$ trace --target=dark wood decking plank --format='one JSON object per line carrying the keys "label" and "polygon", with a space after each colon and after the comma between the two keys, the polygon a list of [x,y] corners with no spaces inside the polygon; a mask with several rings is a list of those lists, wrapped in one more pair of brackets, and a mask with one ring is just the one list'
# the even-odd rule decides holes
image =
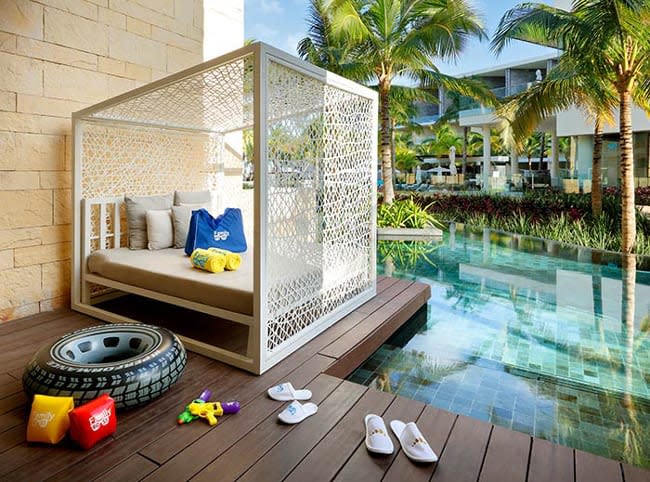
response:
{"label": "dark wood decking plank", "polygon": [[8,321],[0,324],[0,345],[4,344],[6,340],[23,338],[24,339],[33,333],[41,332],[43,328],[46,324],[61,318],[68,318],[77,314],[68,309],[59,309],[57,310],[41,313],[18,319]]}
{"label": "dark wood decking plank", "polygon": [[586,452],[575,450],[575,476],[576,482],[622,482],[622,473],[620,463],[616,461],[608,459]]}
{"label": "dark wood decking plank", "polygon": [[[287,373],[288,365],[278,365],[260,377],[255,377],[229,391],[220,390],[213,396],[230,400],[238,400],[242,405],[242,409],[248,411],[247,404],[254,401],[261,395],[266,402],[266,409],[273,410],[278,403],[268,399],[265,393],[266,389],[290,378],[295,387],[304,386],[312,380],[326,368],[330,362],[326,357],[314,356],[296,365],[292,372]],[[178,427],[162,435],[156,440],[140,451],[140,453],[161,465],[203,437],[211,440],[214,435],[212,431],[221,429],[221,425],[219,425],[206,434],[205,428],[195,423],[186,426]],[[213,442],[206,448],[206,456],[213,454],[215,459],[218,454],[214,453]],[[255,409],[256,413],[264,408],[258,405]],[[204,445],[199,445],[191,450],[196,450]],[[227,417],[224,422],[228,421]]]}
{"label": "dark wood decking plank", "polygon": [[532,444],[529,467],[528,482],[574,482],[574,460],[573,449],[563,446],[555,444],[545,440],[534,438]]}
{"label": "dark wood decking plank", "polygon": [[321,481],[328,481],[332,479],[359,445],[364,443],[365,433],[364,417],[370,413],[382,415],[393,400],[395,396],[369,388],[357,403],[338,423],[327,435],[294,469],[285,480],[286,482]]}
{"label": "dark wood decking plank", "polygon": [[341,378],[345,378],[349,375],[371,355],[397,330],[422,307],[428,297],[421,291],[419,297],[411,297],[407,298],[408,294],[404,293],[404,298],[396,298],[395,302],[401,304],[401,309],[377,324],[376,328],[361,341],[357,340],[355,345],[347,352],[338,359],[327,371],[328,374]]}
{"label": "dark wood decking plank", "polygon": [[400,280],[399,278],[387,277],[378,278],[377,287],[377,295],[356,310],[360,313],[365,314],[371,314],[380,308],[398,292],[400,291],[400,288],[396,288],[399,283],[404,283],[404,280]]}
{"label": "dark wood decking plank", "polygon": [[[74,473],[72,466],[78,463],[89,466],[86,479],[93,476],[90,472],[97,470],[97,475],[111,467],[102,467],[110,459],[107,454],[123,452],[122,460],[127,458],[137,451],[128,444],[111,444],[112,439],[130,434],[126,438],[132,443],[143,438],[148,439],[146,443],[157,437],[158,432],[150,430],[150,426],[160,426],[162,414],[180,404],[179,398],[185,398],[184,393],[197,391],[201,380],[197,378],[204,374],[205,369],[215,364],[216,362],[194,354],[188,354],[190,360],[184,377],[164,395],[149,403],[145,409],[136,409],[118,413],[118,421],[117,432],[113,438],[98,445],[87,451],[79,451],[68,439],[57,446],[57,456],[50,458],[51,448],[46,446],[22,444],[0,455],[0,476],[13,472],[12,476],[19,479],[29,476],[36,479],[52,475],[62,470],[69,470]],[[86,464],[88,456],[93,458],[93,464]],[[95,457],[101,449],[102,457]],[[35,467],[34,461],[39,461]]]}
{"label": "dark wood decking plank", "polygon": [[491,435],[483,467],[480,476],[480,482],[519,482],[526,480],[531,442],[531,437],[525,434],[509,430],[495,425]]}
{"label": "dark wood decking plank", "polygon": [[416,420],[425,408],[423,403],[401,397],[396,397],[384,414],[383,418],[395,446],[395,452],[391,455],[377,455],[369,453],[364,443],[360,444],[347,462],[336,476],[335,480],[344,481],[381,480],[384,475],[391,465],[396,457],[405,457],[401,451],[399,443],[390,429],[390,421],[396,419],[406,422]]}
{"label": "dark wood decking plank", "polygon": [[53,343],[61,336],[66,333],[98,324],[89,322],[85,317],[80,317],[73,320],[59,319],[56,323],[52,322],[43,333],[41,333],[21,342],[17,342],[4,348],[0,354],[0,361],[3,372],[13,374],[17,371],[22,377],[22,372],[29,361],[40,348]]}
{"label": "dark wood decking plank", "polygon": [[21,390],[10,395],[0,400],[0,414],[4,414],[11,411],[23,406],[27,403],[27,397],[23,391]]}
{"label": "dark wood decking plank", "polygon": [[402,310],[405,300],[409,300],[414,296],[409,289],[414,283],[401,280],[386,291],[393,295],[375,311],[371,313],[342,337],[341,337],[323,349],[318,353],[335,358],[340,358],[359,342],[365,338],[389,318]]}
{"label": "dark wood decking plank", "polygon": [[[287,404],[278,403],[276,410],[256,427],[192,478],[193,481],[230,481],[235,480],[269,451],[283,438],[296,428],[296,425],[286,425],[278,422],[277,415]],[[312,399],[313,403],[319,404],[333,392],[342,381],[324,374],[318,376],[313,382],[308,385],[313,395]]]}
{"label": "dark wood decking plank", "polygon": [[[302,364],[326,345],[337,339],[355,326],[367,316],[356,311],[351,313],[287,358],[282,363],[277,365],[253,382],[242,383],[241,386],[244,393],[236,395],[240,398],[253,392],[260,392],[278,382],[283,381],[283,377],[293,368]],[[163,463],[199,438],[201,434],[187,432],[170,432],[163,435],[149,447],[140,452],[144,455],[159,463]],[[378,281],[378,292],[395,283],[395,279],[382,277]],[[273,381],[268,381],[269,377],[273,377]]]}
{"label": "dark wood decking plank", "polygon": [[638,467],[631,466],[627,464],[622,464],[625,482],[650,482],[650,470],[645,469]]}
{"label": "dark wood decking plank", "polygon": [[464,416],[458,416],[448,441],[438,463],[432,478],[433,481],[442,482],[476,482],[482,465],[492,426],[487,423]]}
{"label": "dark wood decking plank", "polygon": [[[39,323],[35,323],[36,318],[29,320],[32,324],[25,324],[28,326],[23,326],[23,320],[18,320],[10,322],[6,324],[0,324],[0,346],[7,348],[11,348],[28,345],[37,345],[42,340],[52,336],[52,331],[59,331],[61,326],[79,326],[105,323],[79,313],[69,311],[66,315],[63,311],[56,317],[43,317],[46,319]],[[17,328],[10,329],[11,324]]]}
{"label": "dark wood decking plank", "polygon": [[138,454],[134,454],[123,462],[106,472],[102,474],[94,480],[105,481],[115,481],[119,482],[126,481],[136,481],[140,480],[156,469],[158,465]]}
{"label": "dark wood decking plank", "polygon": [[[237,442],[253,429],[266,418],[280,411],[282,405],[262,393],[251,403],[243,407],[239,414],[229,417],[225,417],[212,429],[199,425],[194,422],[188,426],[182,426],[172,432],[181,438],[187,429],[194,429],[196,433],[191,438],[183,439],[180,444],[175,445],[170,437],[165,436],[165,443],[161,444],[156,441],[141,451],[156,461],[154,457],[158,450],[164,454],[158,458],[167,461],[146,479],[150,481],[181,480],[186,480],[193,476]],[[329,361],[317,355],[298,367],[291,375],[292,382],[296,388],[304,386],[320,374]],[[183,448],[176,451],[172,457],[168,454],[177,447]]]}
{"label": "dark wood decking plank", "polygon": [[[457,417],[455,414],[435,408],[431,406],[426,406],[424,410],[416,422],[420,430],[436,454],[440,457]],[[399,482],[406,480],[410,481],[428,481],[435,469],[435,464],[416,464],[409,460],[406,456],[396,458],[383,479],[386,482],[390,481]]]}
{"label": "dark wood decking plank", "polygon": [[[306,345],[301,350],[306,349],[310,351],[315,349],[315,352],[322,353],[324,349],[344,336],[348,335],[349,332],[367,319],[372,316],[377,316],[378,313],[383,312],[384,304],[372,303],[377,298],[374,298],[362,306],[367,308],[365,310],[357,309],[329,328],[324,332]],[[388,286],[384,292],[384,296],[388,296],[385,292],[399,280],[391,278],[385,278]],[[399,292],[403,291],[401,287]]]}
{"label": "dark wood decking plank", "polygon": [[22,382],[10,376],[5,374],[6,377],[12,381],[0,385],[0,400],[6,397],[23,391]]}
{"label": "dark wood decking plank", "polygon": [[23,442],[25,439],[26,434],[24,426],[19,425],[12,428],[2,433],[2,435],[0,438],[0,453],[4,452]]}
{"label": "dark wood decking plank", "polygon": [[1,391],[3,386],[17,381],[15,378],[6,373],[0,373],[0,389]]}
{"label": "dark wood decking plank", "polygon": [[343,336],[322,350],[321,354],[339,359],[328,371],[328,373],[342,378],[347,376],[380,346],[393,333],[420,309],[430,295],[429,286],[418,283],[414,283],[392,300],[381,310],[371,315]]}
{"label": "dark wood decking plank", "polygon": [[15,409],[4,414],[0,415],[0,434],[1,434],[17,425],[23,424],[25,423],[27,408],[24,406]]}
{"label": "dark wood decking plank", "polygon": [[99,476],[100,474],[117,466],[155,439],[166,430],[172,430],[177,427],[176,417],[190,398],[194,397],[214,380],[228,376],[234,369],[210,360],[208,365],[197,366],[200,360],[204,364],[207,360],[202,357],[188,374],[184,384],[178,384],[162,397],[153,401],[146,408],[123,412],[121,421],[118,416],[118,430],[110,443],[87,452],[80,456],[71,456],[67,464],[52,470],[51,480],[82,481]]}
{"label": "dark wood decking plank", "polygon": [[260,480],[283,480],[293,469],[309,452],[337,423],[355,404],[368,388],[350,382],[344,381],[321,403],[316,414],[301,423],[252,466],[239,480],[253,482]]}

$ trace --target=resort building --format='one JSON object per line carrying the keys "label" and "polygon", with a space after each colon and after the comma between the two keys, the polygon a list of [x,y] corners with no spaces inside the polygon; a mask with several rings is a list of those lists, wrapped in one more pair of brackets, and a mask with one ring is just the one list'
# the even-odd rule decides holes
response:
{"label": "resort building", "polygon": [[[564,186],[568,190],[577,190],[579,186],[584,191],[588,191],[590,187],[593,146],[593,124],[583,112],[577,108],[572,108],[547,119],[539,125],[538,130],[547,134],[551,139],[551,152],[548,158],[551,182],[556,187]],[[514,63],[499,65],[486,69],[464,73],[461,77],[469,77],[483,80],[491,89],[497,98],[505,98],[518,93],[528,88],[536,82],[541,81],[555,64],[559,54],[552,53],[543,56]],[[639,107],[633,109],[634,151],[634,174],[638,186],[647,186],[649,177],[650,119]],[[499,126],[502,120],[495,115],[493,109],[482,106],[477,103],[467,100],[461,103],[461,108],[458,114],[458,125],[483,132]],[[605,126],[602,166],[604,185],[616,186],[620,175],[618,167],[619,152],[618,129],[618,122]],[[570,155],[561,164],[557,139],[561,137],[569,137],[571,141]],[[512,153],[507,177],[520,174],[520,164],[527,160],[516,153]],[[444,114],[451,104],[443,91],[440,95],[440,114]],[[483,185],[489,186],[494,173],[489,169],[483,171]],[[485,141],[484,150],[489,149],[490,143]],[[490,154],[485,154],[486,158],[491,158]]]}
{"label": "resort building", "polygon": [[5,0],[0,9],[0,195],[0,322],[70,305],[72,211],[71,113],[237,48],[243,45],[243,0],[101,0],[64,2],[21,0]]}

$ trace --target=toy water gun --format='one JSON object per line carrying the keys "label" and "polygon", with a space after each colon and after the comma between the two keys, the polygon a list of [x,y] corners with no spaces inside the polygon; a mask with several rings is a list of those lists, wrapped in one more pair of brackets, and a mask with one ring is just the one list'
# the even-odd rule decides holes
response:
{"label": "toy water gun", "polygon": [[211,402],[191,403],[188,407],[189,411],[192,416],[204,418],[208,421],[209,425],[213,426],[217,424],[217,417],[227,414],[237,413],[240,408],[240,404],[236,400],[231,402]]}
{"label": "toy water gun", "polygon": [[[177,420],[178,424],[187,424],[199,418],[198,414],[197,416],[193,415],[189,409],[191,404],[186,406],[184,411],[179,415]],[[207,389],[202,392],[198,398],[192,401],[193,404],[200,404],[208,402],[212,395],[211,390]]]}

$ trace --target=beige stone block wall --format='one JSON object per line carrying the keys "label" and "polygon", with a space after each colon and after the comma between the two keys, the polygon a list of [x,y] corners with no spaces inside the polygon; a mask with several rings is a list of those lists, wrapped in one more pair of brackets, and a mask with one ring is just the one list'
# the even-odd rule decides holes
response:
{"label": "beige stone block wall", "polygon": [[73,112],[202,61],[207,45],[204,29],[204,10],[227,12],[229,29],[222,34],[212,31],[209,36],[211,45],[221,34],[221,53],[240,46],[243,41],[243,0],[0,0],[0,322],[69,305],[71,242],[72,236],[70,116]]}

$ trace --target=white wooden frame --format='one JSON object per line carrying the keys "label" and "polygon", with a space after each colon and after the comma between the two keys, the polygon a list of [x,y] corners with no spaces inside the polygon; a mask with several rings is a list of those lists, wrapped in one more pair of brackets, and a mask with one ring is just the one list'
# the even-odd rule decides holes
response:
{"label": "white wooden frame", "polygon": [[[243,324],[250,327],[246,355],[231,352],[196,339],[182,338],[189,349],[258,374],[264,372],[347,314],[374,296],[376,292],[375,259],[376,229],[376,179],[374,154],[377,150],[377,95],[374,91],[316,67],[265,44],[256,43],[139,88],[73,114],[73,191],[74,223],[72,277],[72,308],[109,322],[138,322],[94,305],[106,297],[92,297],[89,287],[91,283],[169,303]],[[138,122],[102,118],[102,111],[143,96],[174,83],[252,54],[254,61],[254,102],[253,106],[256,178],[254,188],[254,297],[253,316],[244,315],[148,290],[112,280],[87,272],[86,262],[91,250],[90,229],[90,206],[98,205],[101,213],[105,213],[109,204],[119,213],[122,197],[109,196],[99,198],[83,199],[82,179],[83,151],[82,143],[85,125],[105,122],[119,126],[144,125]],[[271,62],[284,66],[304,76],[318,80],[322,83],[371,102],[373,117],[369,133],[373,156],[370,163],[371,196],[368,200],[372,207],[368,267],[369,281],[363,290],[340,304],[272,349],[268,349],[266,314],[269,288],[266,269],[267,255],[266,233],[268,216],[267,209],[268,184],[267,161],[268,148],[266,123],[268,116],[267,95],[269,66]],[[101,246],[105,246],[108,239],[120,240],[120,223],[115,223],[116,232],[108,232],[104,215],[100,215],[100,230],[98,235]],[[193,128],[152,123],[145,126],[178,131],[206,132],[204,125]]]}

